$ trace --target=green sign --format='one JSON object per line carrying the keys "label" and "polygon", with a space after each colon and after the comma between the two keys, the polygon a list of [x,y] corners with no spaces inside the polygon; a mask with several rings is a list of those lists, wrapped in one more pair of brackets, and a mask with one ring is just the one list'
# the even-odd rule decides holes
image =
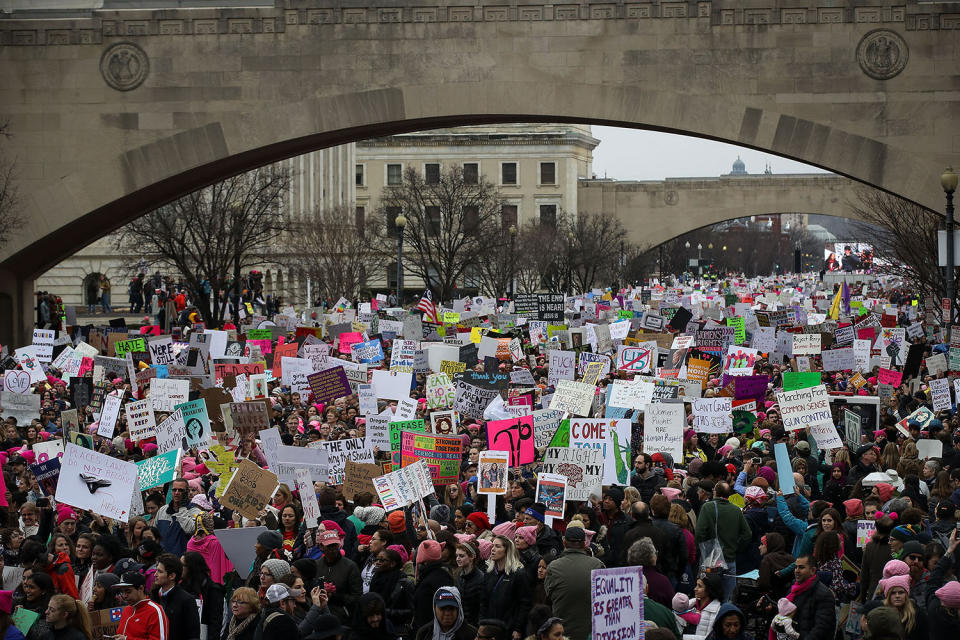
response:
{"label": "green sign", "polygon": [[396,452],[400,451],[401,439],[401,435],[403,431],[422,433],[426,433],[425,423],[423,419],[416,419],[412,420],[389,422],[389,434],[391,450]]}
{"label": "green sign", "polygon": [[741,345],[746,341],[745,326],[744,318],[739,316],[729,317],[726,320],[727,327],[735,327],[735,344]]}
{"label": "green sign", "polygon": [[783,390],[788,391],[813,387],[822,384],[821,372],[783,372]]}
{"label": "green sign", "polygon": [[135,338],[123,341],[120,341],[115,344],[115,352],[118,357],[124,357],[126,353],[137,352],[146,352],[147,350],[146,342],[144,338]]}
{"label": "green sign", "polygon": [[272,331],[269,329],[251,329],[246,332],[247,340],[272,340]]}
{"label": "green sign", "polygon": [[560,425],[555,433],[548,446],[549,447],[558,447],[569,448],[570,424],[569,418],[560,422]]}

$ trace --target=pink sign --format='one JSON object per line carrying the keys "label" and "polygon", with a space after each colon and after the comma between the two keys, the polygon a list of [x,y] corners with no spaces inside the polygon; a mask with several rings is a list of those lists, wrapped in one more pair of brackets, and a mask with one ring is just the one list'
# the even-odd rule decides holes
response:
{"label": "pink sign", "polygon": [[533,462],[535,458],[535,448],[533,432],[533,415],[518,418],[487,422],[487,428],[488,448],[492,450],[505,451],[510,452],[510,466],[514,467]]}
{"label": "pink sign", "polygon": [[896,388],[900,386],[902,379],[902,373],[894,370],[879,368],[878,373],[878,384],[889,384]]}
{"label": "pink sign", "polygon": [[339,351],[343,354],[351,354],[351,345],[357,343],[364,341],[363,334],[362,332],[346,332],[339,335]]}

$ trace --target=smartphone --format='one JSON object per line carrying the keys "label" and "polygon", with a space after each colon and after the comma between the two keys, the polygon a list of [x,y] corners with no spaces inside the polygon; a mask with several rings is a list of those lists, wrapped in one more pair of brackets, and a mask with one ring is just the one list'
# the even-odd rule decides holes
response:
{"label": "smartphone", "polygon": [[956,525],[956,530],[960,535],[960,521],[958,521]]}

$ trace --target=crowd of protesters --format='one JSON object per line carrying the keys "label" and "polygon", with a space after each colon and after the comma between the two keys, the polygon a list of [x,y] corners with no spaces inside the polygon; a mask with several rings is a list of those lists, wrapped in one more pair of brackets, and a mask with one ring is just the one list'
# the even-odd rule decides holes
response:
{"label": "crowd of protesters", "polygon": [[[68,379],[52,366],[30,392],[41,396],[41,412],[29,422],[6,417],[0,450],[5,490],[0,506],[0,557],[5,591],[0,591],[0,637],[23,638],[14,621],[22,609],[36,615],[25,635],[28,640],[91,639],[97,613],[123,606],[114,634],[121,640],[390,638],[461,640],[583,640],[592,637],[591,571],[601,568],[642,566],[646,638],[826,640],[951,638],[960,631],[960,589],[956,556],[960,507],[960,419],[954,405],[924,423],[897,424],[921,407],[933,408],[929,382],[950,373],[929,374],[925,361],[876,405],[875,424],[865,421],[856,442],[821,451],[809,430],[784,430],[776,395],[796,361],[760,353],[752,373],[768,377],[767,390],[748,428],[725,434],[696,433],[687,402],[682,458],[643,449],[644,412],[635,411],[629,483],[603,486],[587,501],[567,501],[563,518],[550,519],[535,493],[539,462],[510,469],[509,492],[494,499],[478,494],[478,456],[488,445],[483,416],[461,416],[457,428],[463,442],[460,477],[416,505],[386,512],[375,492],[358,492],[348,501],[338,486],[315,483],[320,524],[307,528],[299,494],[283,483],[256,520],[228,510],[217,498],[218,475],[203,447],[185,450],[177,480],[143,494],[143,513],[121,522],[56,501],[42,490],[31,470],[37,460],[34,445],[66,436],[61,413],[76,408],[83,433],[97,433],[91,407],[72,405]],[[658,300],[663,311],[672,297],[695,312],[683,333],[706,321],[704,301],[732,310],[730,299],[749,302],[749,315],[772,306],[758,300],[763,293],[809,298],[816,293],[815,280],[789,277],[648,287],[568,297],[565,317],[571,327]],[[366,420],[356,394],[321,404],[271,378],[268,385],[270,420],[286,445],[303,446],[313,441],[364,437]],[[924,319],[926,332],[907,342],[922,345],[924,357],[948,351],[939,326],[906,290],[873,286],[851,291],[901,328]],[[549,382],[549,353],[514,316],[499,335],[521,338],[523,355],[500,358],[493,370],[502,373],[528,368],[535,379],[535,408],[555,390]],[[219,543],[215,530],[262,525],[251,566],[235,568]],[[823,372],[820,380],[830,394],[845,398],[878,396],[877,366],[870,366],[858,388],[855,371]],[[125,460],[143,460],[159,453],[153,439],[132,442],[121,415],[114,438],[93,437],[97,450]],[[268,466],[256,433],[217,435],[237,457]],[[613,369],[600,379],[596,416],[603,416],[606,386],[635,374]],[[727,395],[719,369],[713,369],[701,392],[706,398]],[[423,374],[417,374],[411,396],[418,400],[417,417],[429,419]],[[123,375],[107,381],[107,393],[131,395],[131,380]],[[933,440],[943,447],[937,456],[921,457],[918,444]],[[790,469],[783,469],[773,451],[777,444],[786,444]],[[858,522],[872,523],[870,539],[858,542]],[[382,319],[422,313],[418,310],[377,312]],[[843,411],[833,404],[834,422],[844,435]],[[494,310],[481,326],[488,329],[501,320]],[[392,336],[381,336],[388,367]],[[84,339],[85,331],[70,327],[73,345]],[[783,477],[792,474],[794,488],[784,491]],[[377,412],[398,404],[379,399]],[[7,357],[2,368],[16,370],[16,361]],[[820,355],[812,357],[811,370],[822,367]],[[831,316],[842,324],[850,310]],[[510,301],[492,303],[509,312]]]}

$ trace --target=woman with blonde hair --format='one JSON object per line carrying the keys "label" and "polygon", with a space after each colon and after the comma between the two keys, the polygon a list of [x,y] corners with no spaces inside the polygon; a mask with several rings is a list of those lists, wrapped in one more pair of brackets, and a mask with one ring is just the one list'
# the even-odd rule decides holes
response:
{"label": "woman with blonde hair", "polygon": [[446,490],[444,492],[443,502],[450,507],[452,513],[454,511],[463,505],[465,500],[463,492],[459,484],[455,483],[447,484]]}
{"label": "woman with blonde hair", "polygon": [[64,594],[59,594],[51,598],[45,611],[46,621],[51,631],[52,640],[92,640],[91,624],[87,610],[82,602]]}
{"label": "woman with blonde hair", "polygon": [[257,630],[257,622],[260,610],[260,600],[256,591],[248,587],[240,587],[235,590],[231,596],[230,601],[232,617],[222,636],[222,640],[253,640]]}
{"label": "woman with blonde hair", "polygon": [[896,469],[900,458],[900,453],[895,443],[889,442],[884,448],[880,458],[880,462],[882,470],[891,469]]}
{"label": "woman with blonde hair", "polygon": [[525,630],[527,616],[531,606],[531,594],[533,585],[529,584],[524,567],[513,541],[505,536],[498,535],[493,538],[488,568],[484,583],[484,596],[481,602],[479,619],[494,618],[504,621],[509,634],[520,638]]}
{"label": "woman with blonde hair", "polygon": [[884,605],[892,608],[897,612],[905,632],[904,640],[925,640],[929,639],[927,619],[925,610],[917,606],[909,594],[910,584],[910,575],[897,575],[880,581],[884,594]]}

